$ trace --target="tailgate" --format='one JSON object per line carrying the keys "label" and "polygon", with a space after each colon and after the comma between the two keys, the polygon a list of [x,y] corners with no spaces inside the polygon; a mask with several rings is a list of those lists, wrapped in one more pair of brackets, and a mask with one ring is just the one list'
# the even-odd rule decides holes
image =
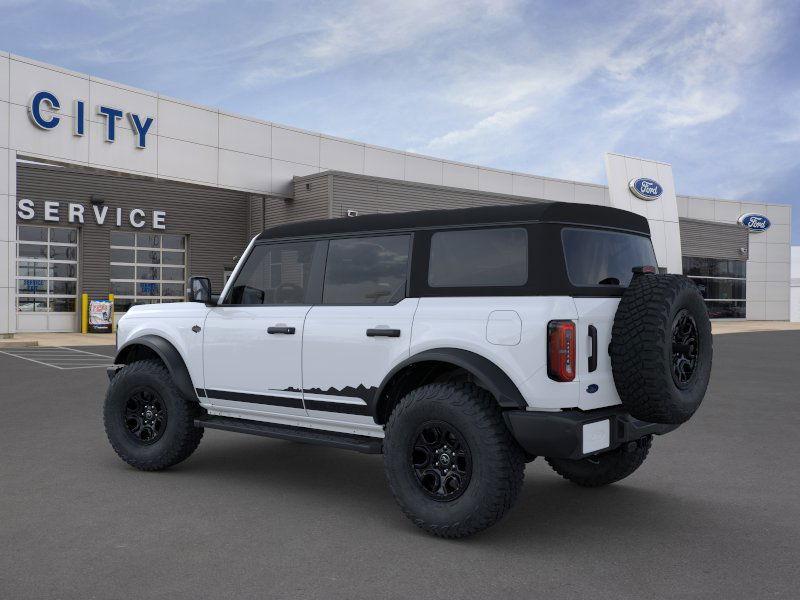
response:
{"label": "tailgate", "polygon": [[[579,408],[586,410],[614,405],[621,402],[613,380],[610,357],[608,351],[615,314],[620,298],[574,298],[578,316],[576,324],[576,347],[577,378],[580,382]],[[593,337],[596,337],[596,351],[595,360],[592,360],[593,354]]]}

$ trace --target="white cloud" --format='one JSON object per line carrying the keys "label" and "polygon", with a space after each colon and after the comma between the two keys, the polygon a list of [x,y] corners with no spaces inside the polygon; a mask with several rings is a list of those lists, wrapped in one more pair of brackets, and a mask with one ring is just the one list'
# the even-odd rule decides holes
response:
{"label": "white cloud", "polygon": [[[625,20],[612,19],[580,34],[580,38],[552,41],[545,26],[526,32],[535,51],[525,61],[510,61],[502,47],[483,56],[476,70],[462,72],[443,92],[452,104],[464,112],[464,121],[451,130],[433,135],[419,150],[431,153],[445,153],[459,160],[466,155],[502,167],[508,146],[520,146],[519,138],[560,121],[563,139],[544,148],[529,148],[533,152],[547,152],[547,156],[537,156],[536,165],[548,169],[547,174],[564,177],[581,172],[597,174],[603,151],[611,149],[642,124],[660,129],[667,135],[675,135],[677,130],[702,126],[736,114],[746,93],[748,72],[773,51],[778,19],[777,12],[761,0],[748,0],[734,3],[720,0],[703,3],[675,1],[662,5],[643,3]],[[583,114],[575,114],[568,107],[583,106]],[[574,115],[581,123],[572,127],[568,116]],[[586,156],[586,148],[592,148],[596,155]],[[567,151],[586,157],[579,161]],[[598,98],[595,105],[590,101],[592,94]]]}
{"label": "white cloud", "polygon": [[454,148],[458,148],[470,143],[483,136],[493,136],[511,131],[536,112],[536,107],[528,107],[517,110],[511,110],[499,111],[485,118],[466,129],[454,130],[429,141],[426,146],[426,151],[441,152],[446,153]]}
{"label": "white cloud", "polygon": [[294,26],[291,38],[283,38],[284,48],[276,48],[277,37],[271,32],[247,41],[244,48],[255,50],[256,63],[261,58],[266,64],[255,64],[242,77],[249,86],[323,73],[367,57],[379,57],[393,52],[406,51],[413,53],[422,51],[431,38],[475,27],[488,27],[492,21],[505,19],[518,3],[512,0],[408,0],[391,2],[383,1],[357,0],[340,5],[325,16],[291,13]]}
{"label": "white cloud", "polygon": [[[399,0],[395,2],[361,0],[234,3],[210,0],[115,2],[108,0],[71,0],[26,6],[21,0],[0,0],[7,9],[8,50],[141,87],[255,116],[390,147],[407,148],[449,159],[579,180],[604,181],[602,152],[612,150],[672,161],[681,190],[703,194],[757,194],[765,177],[800,169],[800,80],[795,57],[790,56],[800,4],[786,0],[665,0],[621,0],[612,4],[509,0]],[[43,11],[58,15],[43,33],[37,19]],[[35,21],[40,35],[26,35]]]}

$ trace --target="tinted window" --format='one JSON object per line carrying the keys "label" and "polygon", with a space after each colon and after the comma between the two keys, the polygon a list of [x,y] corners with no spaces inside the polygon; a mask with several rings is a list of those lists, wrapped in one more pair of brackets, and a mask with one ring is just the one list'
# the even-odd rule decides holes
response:
{"label": "tinted window", "polygon": [[77,244],[77,229],[69,228],[51,228],[50,233],[50,242]]}
{"label": "tinted window", "polygon": [[746,301],[707,301],[706,305],[710,318],[746,318]]}
{"label": "tinted window", "polygon": [[745,278],[746,274],[746,261],[742,260],[729,260],[712,258],[694,257],[683,257],[683,270],[685,275],[692,276],[704,276],[738,278]]}
{"label": "tinted window", "polygon": [[721,300],[738,299],[744,300],[746,297],[746,280],[742,279],[733,279],[711,278],[692,277],[690,280],[696,285],[705,299]]}
{"label": "tinted window", "polygon": [[232,287],[227,304],[255,305],[270,304],[304,304],[315,244],[314,242],[261,245],[255,247],[245,262]]}
{"label": "tinted window", "polygon": [[330,242],[326,268],[323,296],[323,304],[388,304],[399,301],[405,296],[410,239],[408,235],[334,240]]}
{"label": "tinted window", "polygon": [[47,242],[48,232],[47,227],[23,226],[19,226],[18,231],[18,239],[21,241],[28,241]]}
{"label": "tinted window", "polygon": [[528,249],[527,230],[520,228],[497,228],[440,232],[432,235],[428,279],[428,284],[432,287],[516,286],[525,285],[528,277],[528,267],[527,263]]}
{"label": "tinted window", "polygon": [[637,266],[657,266],[651,241],[648,237],[631,234],[587,229],[564,229],[562,233],[563,244],[568,274],[571,283],[576,286],[611,285],[628,285],[632,277],[632,269]]}

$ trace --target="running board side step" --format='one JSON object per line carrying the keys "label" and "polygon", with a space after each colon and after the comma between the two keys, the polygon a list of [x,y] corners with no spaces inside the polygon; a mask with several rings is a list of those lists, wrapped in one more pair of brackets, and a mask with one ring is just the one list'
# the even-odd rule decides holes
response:
{"label": "running board side step", "polygon": [[329,446],[342,449],[352,450],[369,454],[382,454],[382,439],[373,437],[331,432],[287,425],[219,416],[205,416],[194,420],[195,426],[205,428],[257,435],[298,442]]}

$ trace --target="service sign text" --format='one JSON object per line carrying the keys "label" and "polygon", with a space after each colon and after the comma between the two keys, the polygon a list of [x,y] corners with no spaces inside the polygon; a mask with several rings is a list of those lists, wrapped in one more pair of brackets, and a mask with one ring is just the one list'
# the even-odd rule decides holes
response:
{"label": "service sign text", "polygon": [[[146,226],[149,222],[152,229],[166,230],[166,212],[162,210],[153,210],[149,212],[139,208],[124,210],[120,207],[111,208],[104,204],[92,204],[88,207],[84,204],[72,202],[44,201],[41,206],[42,212],[42,219],[47,222],[59,223],[64,222],[78,224],[82,224],[93,221],[97,225],[101,226],[107,224],[119,227],[130,226],[138,229]],[[17,201],[17,215],[20,220],[33,220],[36,216],[36,205],[32,199],[23,198]]]}

